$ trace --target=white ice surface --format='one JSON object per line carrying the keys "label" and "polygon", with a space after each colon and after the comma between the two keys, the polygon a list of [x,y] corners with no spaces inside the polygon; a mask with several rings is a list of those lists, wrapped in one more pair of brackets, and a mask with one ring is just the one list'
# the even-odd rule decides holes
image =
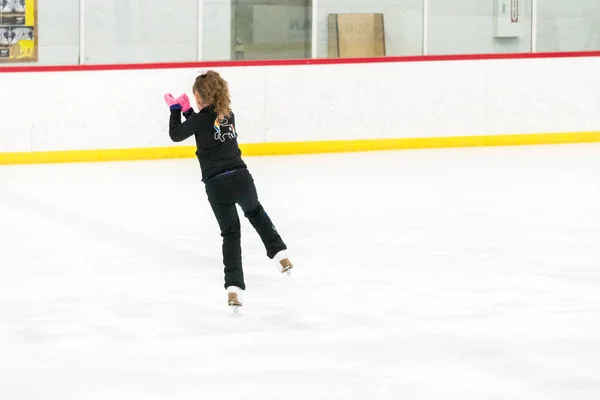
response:
{"label": "white ice surface", "polygon": [[285,157],[246,158],[258,186],[260,199],[286,241],[296,267],[292,278],[279,275],[247,220],[243,219],[242,243],[248,289],[241,314],[235,316],[227,307],[223,286],[219,231],[206,199],[196,159],[166,161],[0,167],[0,400],[13,400],[298,399],[591,400],[600,399],[600,145],[567,146],[439,150]]}

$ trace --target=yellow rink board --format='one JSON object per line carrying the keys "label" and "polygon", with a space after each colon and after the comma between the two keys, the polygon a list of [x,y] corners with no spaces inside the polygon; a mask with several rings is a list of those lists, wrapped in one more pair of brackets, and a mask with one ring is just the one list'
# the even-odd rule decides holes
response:
{"label": "yellow rink board", "polygon": [[[290,142],[243,144],[240,145],[244,156],[283,155],[370,151],[444,148],[461,147],[496,146],[538,145],[600,142],[600,131],[586,132],[534,134],[490,135],[474,136],[385,139],[350,140],[328,141]],[[144,160],[195,157],[195,146],[171,146],[167,147],[86,150],[80,150],[0,153],[0,164],[22,164],[113,161]]]}

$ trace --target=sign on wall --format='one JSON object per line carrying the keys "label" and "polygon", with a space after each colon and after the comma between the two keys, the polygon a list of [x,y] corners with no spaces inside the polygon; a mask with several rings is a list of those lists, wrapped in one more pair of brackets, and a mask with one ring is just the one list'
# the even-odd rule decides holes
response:
{"label": "sign on wall", "polygon": [[37,0],[0,0],[0,63],[25,62],[38,61],[37,24]]}

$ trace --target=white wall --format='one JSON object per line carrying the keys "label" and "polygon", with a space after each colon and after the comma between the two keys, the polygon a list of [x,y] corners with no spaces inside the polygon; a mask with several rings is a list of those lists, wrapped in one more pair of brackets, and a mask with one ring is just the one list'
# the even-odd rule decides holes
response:
{"label": "white wall", "polygon": [[[494,18],[493,0],[429,0],[429,33],[428,44],[429,54],[462,54],[485,53],[510,53],[531,52],[531,35],[532,9],[531,0],[520,0],[519,4],[522,36],[515,38],[495,38],[493,30]],[[548,0],[541,0],[541,2],[548,2]],[[569,1],[582,1],[580,0],[565,0]],[[554,2],[562,0],[550,0]]]}
{"label": "white wall", "polygon": [[231,0],[204,0],[203,5],[203,39],[202,43],[203,53],[203,60],[231,60],[231,27],[232,21]]}
{"label": "white wall", "polygon": [[600,0],[567,0],[563,1],[557,0],[540,0],[538,8],[538,51],[577,51],[600,50]]}
{"label": "white wall", "polygon": [[[406,138],[495,134],[564,132],[600,130],[600,77],[600,58],[498,60],[331,65],[316,65],[218,68],[230,84],[241,143],[281,142],[381,138]],[[189,91],[197,69],[152,70],[37,73],[0,73],[0,86],[8,99],[0,110],[0,152],[173,146],[168,136],[169,111],[163,101],[163,94],[168,91],[178,94]],[[194,145],[192,139],[181,145]]]}
{"label": "white wall", "polygon": [[92,64],[115,63],[183,62],[197,60],[198,0],[120,0],[116,1],[96,0],[85,0],[85,45],[86,63]]}

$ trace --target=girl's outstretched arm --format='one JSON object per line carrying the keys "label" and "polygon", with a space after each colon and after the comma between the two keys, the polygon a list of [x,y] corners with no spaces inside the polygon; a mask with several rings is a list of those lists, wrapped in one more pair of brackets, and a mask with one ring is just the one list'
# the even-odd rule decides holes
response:
{"label": "girl's outstretched arm", "polygon": [[173,109],[171,111],[169,125],[169,135],[172,141],[176,142],[180,142],[192,136],[196,133],[196,120],[200,117],[199,114],[192,114],[185,122],[181,123],[181,110]]}

